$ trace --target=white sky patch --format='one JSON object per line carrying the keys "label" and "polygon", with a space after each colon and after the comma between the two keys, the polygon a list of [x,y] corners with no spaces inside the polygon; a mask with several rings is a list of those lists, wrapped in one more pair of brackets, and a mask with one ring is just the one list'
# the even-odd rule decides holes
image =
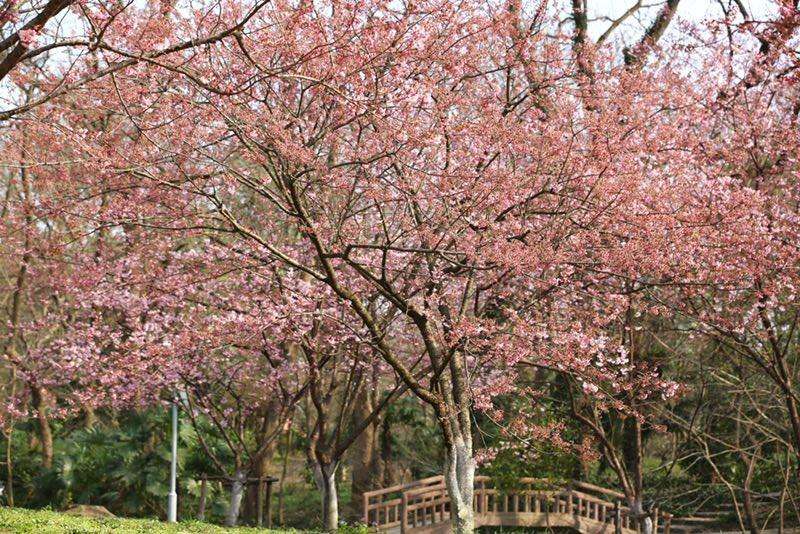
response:
{"label": "white sky patch", "polygon": [[[634,0],[587,0],[590,21],[589,32],[592,38],[596,40],[610,25],[612,20],[618,18],[638,2]],[[615,39],[640,36],[653,20],[665,2],[661,0],[642,0],[642,6],[650,6],[640,10],[636,15],[628,18],[615,32]],[[713,17],[719,19],[723,13],[718,0],[682,0],[679,4],[677,16],[688,21],[700,23],[705,19]],[[777,13],[776,2],[772,0],[742,0],[743,4],[755,20],[765,20],[774,19]],[[730,0],[722,0],[727,4]]]}

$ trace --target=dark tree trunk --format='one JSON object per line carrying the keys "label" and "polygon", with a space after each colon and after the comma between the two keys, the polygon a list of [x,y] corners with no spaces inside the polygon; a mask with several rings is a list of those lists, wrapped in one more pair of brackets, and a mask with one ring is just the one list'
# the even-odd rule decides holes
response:
{"label": "dark tree trunk", "polygon": [[385,417],[381,424],[379,440],[380,442],[380,456],[377,467],[379,471],[379,480],[386,486],[392,486],[402,482],[398,468],[395,464],[393,456],[391,420]]}
{"label": "dark tree trunk", "polygon": [[32,395],[32,400],[36,413],[39,435],[39,439],[41,448],[42,468],[47,469],[52,468],[53,460],[53,440],[52,431],[48,417],[47,392],[45,389],[38,386],[31,387]]}
{"label": "dark tree trunk", "polygon": [[[255,524],[257,521],[258,505],[258,484],[251,483],[246,485],[242,515],[249,524]],[[270,475],[269,470],[270,464],[274,451],[274,447],[270,447],[268,452],[254,467],[252,478],[266,477]]]}
{"label": "dark tree trunk", "polygon": [[632,514],[638,518],[643,534],[652,534],[653,530],[652,520],[644,507],[643,468],[643,449],[642,428],[640,420],[635,417],[629,417],[624,420],[624,440],[623,453],[627,471],[630,475],[634,494],[629,503]]}
{"label": "dark tree trunk", "polygon": [[7,503],[9,507],[14,507],[14,496],[13,473],[12,441],[13,433],[13,427],[8,430],[6,437],[7,441],[5,455],[6,467],[6,486],[5,490]]}
{"label": "dark tree trunk", "polygon": [[[354,519],[360,517],[363,513],[363,496],[365,492],[375,489],[380,483],[380,478],[379,460],[377,448],[377,433],[375,424],[369,424],[354,442],[351,451],[352,480],[351,507]],[[368,384],[363,384],[359,391],[355,403],[352,428],[356,428],[364,422],[371,414],[375,407],[376,393]]]}

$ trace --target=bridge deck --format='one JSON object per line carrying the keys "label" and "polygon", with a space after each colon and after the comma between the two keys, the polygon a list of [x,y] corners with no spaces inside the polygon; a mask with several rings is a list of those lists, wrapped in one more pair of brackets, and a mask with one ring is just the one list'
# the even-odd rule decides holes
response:
{"label": "bridge deck", "polygon": [[[540,479],[521,479],[519,485],[512,489],[498,489],[490,477],[477,477],[473,504],[476,526],[565,527],[573,528],[579,532],[587,534],[615,533],[634,534],[640,531],[638,520],[631,517],[629,509],[621,505],[622,493],[584,483],[572,482],[565,487],[555,487]],[[412,532],[416,534],[438,534],[449,532],[450,503],[442,477],[432,477],[409,484],[370,492],[364,495],[364,522],[383,532]],[[651,518],[658,532],[659,523],[663,524],[662,532],[668,532],[670,517],[655,510]]]}

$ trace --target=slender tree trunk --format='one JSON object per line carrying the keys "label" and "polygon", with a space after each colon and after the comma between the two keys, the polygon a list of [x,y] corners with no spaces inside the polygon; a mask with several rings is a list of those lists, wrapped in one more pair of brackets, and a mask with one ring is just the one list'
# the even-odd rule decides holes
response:
{"label": "slender tree trunk", "polygon": [[53,438],[50,424],[47,413],[48,412],[47,403],[47,393],[45,389],[38,386],[33,386],[31,390],[33,403],[37,413],[37,418],[41,448],[42,466],[45,470],[52,468],[53,460]]}
{"label": "slender tree trunk", "polygon": [[751,490],[752,479],[755,473],[756,459],[759,452],[758,446],[749,459],[747,471],[743,486],[743,504],[745,515],[748,521],[750,534],[760,534],[760,530],[756,516],[754,511]]}
{"label": "slender tree trunk", "polygon": [[92,429],[95,425],[97,421],[97,417],[93,407],[86,405],[84,407],[84,427],[87,429]]}
{"label": "slender tree trunk", "polygon": [[[451,503],[451,530],[456,534],[473,534],[475,527],[473,503],[476,462],[473,455],[471,404],[463,354],[457,352],[451,356],[449,363],[449,375],[443,378],[440,385],[445,398],[436,411],[443,433],[446,446],[444,477]],[[438,356],[431,361],[441,360],[439,353],[432,349]]]}
{"label": "slender tree trunk", "polygon": [[[788,411],[788,416],[791,427],[798,465],[797,470],[798,477],[800,477],[800,414],[798,410],[797,404],[792,396],[786,394],[786,403]],[[792,387],[791,382],[789,382],[788,387]]]}
{"label": "slender tree trunk", "polygon": [[314,474],[317,487],[322,495],[323,515],[323,529],[329,532],[335,532],[338,528],[338,496],[336,479],[337,463],[329,464],[314,463]]}
{"label": "slender tree trunk", "polygon": [[476,465],[472,452],[471,438],[465,439],[461,436],[455,436],[447,452],[445,462],[445,480],[451,503],[451,509],[452,531],[456,534],[472,534],[475,527],[473,506],[474,484]]}
{"label": "slender tree trunk", "polygon": [[385,417],[381,423],[380,432],[380,457],[377,463],[378,475],[378,479],[384,486],[392,486],[403,482],[400,470],[400,466],[395,464],[393,457],[391,422],[390,418]]}
{"label": "slender tree trunk", "polygon": [[653,526],[651,517],[644,508],[643,465],[643,449],[642,428],[640,420],[635,417],[629,417],[624,420],[623,426],[625,441],[623,452],[626,468],[632,479],[633,498],[629,503],[632,515],[637,519],[640,525],[642,534],[653,534]]}
{"label": "slender tree trunk", "polygon": [[653,523],[651,518],[644,509],[643,502],[641,495],[639,493],[633,500],[629,500],[629,505],[632,516],[638,519],[641,534],[654,534],[653,527]]}
{"label": "slender tree trunk", "polygon": [[[242,513],[243,517],[251,524],[255,524],[257,520],[258,502],[258,497],[259,493],[257,484],[248,484],[245,489],[244,503]],[[274,443],[259,461],[256,462],[253,478],[266,477],[269,475],[269,469],[274,452]]]}
{"label": "slender tree trunk", "polygon": [[[257,522],[259,496],[261,492],[259,490],[259,484],[246,484],[244,491],[243,504],[241,514],[243,522],[254,526]],[[256,463],[254,471],[252,474],[253,478],[258,478],[267,476],[268,472],[268,460],[265,458]]]}
{"label": "slender tree trunk", "polygon": [[6,434],[6,440],[7,438],[5,455],[6,467],[6,500],[9,507],[14,507],[14,496],[13,473],[12,441],[13,431],[13,424]]}
{"label": "slender tree trunk", "polygon": [[226,516],[225,525],[229,527],[234,527],[237,523],[240,508],[243,496],[245,480],[245,475],[241,469],[237,469],[234,475],[231,486],[229,507]]}
{"label": "slender tree trunk", "polygon": [[[256,448],[261,454],[252,458],[254,469],[253,477],[257,478],[269,476],[269,469],[278,443],[279,433],[278,425],[282,422],[278,418],[281,412],[279,403],[274,400],[265,406],[257,419],[259,440]],[[242,516],[252,525],[257,524],[259,493],[259,484],[246,485]]]}
{"label": "slender tree trunk", "polygon": [[283,526],[285,522],[284,497],[284,485],[287,474],[288,459],[291,448],[292,438],[292,427],[290,423],[286,431],[286,439],[284,448],[284,452],[282,460],[281,475],[278,488],[278,516],[279,525]]}
{"label": "slender tree trunk", "polygon": [[[6,500],[9,507],[14,507],[14,495],[13,472],[13,459],[12,450],[13,446],[12,442],[14,427],[14,420],[11,418],[7,432],[5,433],[6,441],[5,459],[6,465]],[[17,373],[16,368],[12,367],[11,374],[11,389],[9,398],[13,399],[16,397],[17,385]]]}

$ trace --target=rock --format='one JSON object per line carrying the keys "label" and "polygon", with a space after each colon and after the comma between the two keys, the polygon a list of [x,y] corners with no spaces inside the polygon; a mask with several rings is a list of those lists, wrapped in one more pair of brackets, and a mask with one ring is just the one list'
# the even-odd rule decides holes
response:
{"label": "rock", "polygon": [[88,505],[80,504],[72,507],[65,511],[64,513],[68,515],[92,518],[114,518],[116,516],[102,506]]}

